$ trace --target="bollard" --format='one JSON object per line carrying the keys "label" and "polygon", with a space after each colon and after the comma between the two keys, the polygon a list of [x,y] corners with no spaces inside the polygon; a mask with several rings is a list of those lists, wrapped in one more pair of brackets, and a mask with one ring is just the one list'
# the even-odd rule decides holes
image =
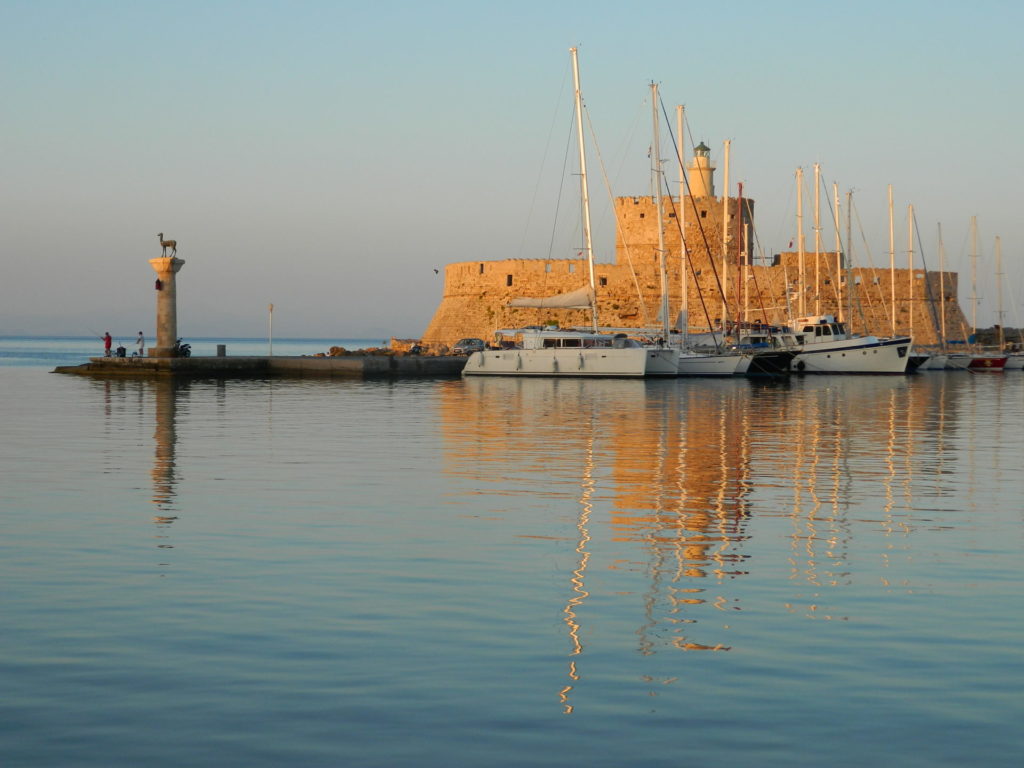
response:
{"label": "bollard", "polygon": [[217,344],[216,347],[216,357],[226,357],[226,344]]}

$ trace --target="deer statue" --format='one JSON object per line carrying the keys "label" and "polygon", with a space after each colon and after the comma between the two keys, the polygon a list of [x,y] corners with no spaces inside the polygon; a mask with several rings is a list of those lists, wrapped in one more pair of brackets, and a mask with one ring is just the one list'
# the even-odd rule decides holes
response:
{"label": "deer statue", "polygon": [[171,257],[176,256],[176,240],[164,240],[163,237],[164,237],[163,233],[159,233],[158,238],[162,247],[162,256],[167,256],[167,249],[171,248]]}

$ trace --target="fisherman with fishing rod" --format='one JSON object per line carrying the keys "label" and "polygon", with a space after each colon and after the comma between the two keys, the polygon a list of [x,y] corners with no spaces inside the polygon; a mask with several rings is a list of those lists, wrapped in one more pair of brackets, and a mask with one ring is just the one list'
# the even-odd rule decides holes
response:
{"label": "fisherman with fishing rod", "polygon": [[[110,357],[114,355],[112,349],[113,339],[108,330],[101,336],[95,330],[89,329],[92,334],[103,341],[104,349],[104,357]],[[125,357],[127,352],[123,344],[119,343],[116,349],[116,356],[121,357]],[[139,349],[138,355],[141,355],[144,345],[144,338],[141,331],[136,342]]]}

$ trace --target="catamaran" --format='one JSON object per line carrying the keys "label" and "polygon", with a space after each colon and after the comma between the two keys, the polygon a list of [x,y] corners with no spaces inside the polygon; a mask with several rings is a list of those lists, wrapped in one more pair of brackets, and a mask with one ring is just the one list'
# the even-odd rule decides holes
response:
{"label": "catamaran", "polygon": [[647,348],[623,334],[599,334],[586,162],[586,154],[582,114],[582,104],[577,49],[571,48],[575,93],[575,109],[580,167],[580,188],[584,242],[589,274],[589,284],[561,296],[514,299],[511,306],[533,307],[590,308],[592,328],[589,332],[537,326],[496,332],[496,348],[472,353],[467,360],[462,375],[544,376],[575,377],[633,377],[677,375],[676,350],[664,346]]}
{"label": "catamaran", "polygon": [[497,348],[471,354],[463,370],[463,376],[480,375],[565,377],[626,377],[641,378],[647,375],[648,357],[658,351],[644,348],[640,343],[622,334],[607,334],[540,326],[515,329],[500,330],[495,333]]}

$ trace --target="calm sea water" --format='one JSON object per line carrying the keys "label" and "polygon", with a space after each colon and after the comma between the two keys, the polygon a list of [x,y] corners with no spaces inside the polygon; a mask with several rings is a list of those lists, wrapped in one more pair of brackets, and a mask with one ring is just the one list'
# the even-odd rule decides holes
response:
{"label": "calm sea water", "polygon": [[1024,480],[1024,375],[953,372],[901,377],[815,377],[784,382],[507,380],[190,382],[96,380],[48,373],[50,367],[84,358],[80,341],[0,340],[0,682],[0,764],[7,766],[823,766],[1017,766],[1024,751],[1021,640],[1024,629]]}

